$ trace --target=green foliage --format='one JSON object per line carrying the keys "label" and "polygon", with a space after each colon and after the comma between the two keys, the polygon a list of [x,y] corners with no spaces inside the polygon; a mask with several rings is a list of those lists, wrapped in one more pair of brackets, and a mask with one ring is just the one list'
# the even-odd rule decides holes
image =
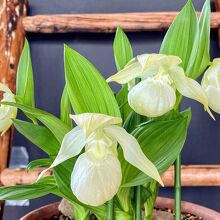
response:
{"label": "green foliage", "polygon": [[126,35],[123,31],[122,28],[118,27],[116,33],[113,46],[115,60],[116,66],[118,71],[124,68],[127,63],[133,58],[133,51],[130,43],[129,40]]}
{"label": "green foliage", "polygon": [[199,77],[210,63],[210,51],[209,53],[210,47],[210,21],[211,13],[210,4],[210,0],[206,0],[206,1],[203,7],[199,21],[199,33],[194,43],[194,47],[187,67],[186,74],[187,75],[192,78],[195,79]]}
{"label": "green foliage", "polygon": [[[114,52],[115,61],[118,72],[119,71],[124,68],[127,63],[133,58],[133,53],[131,45],[126,35],[120,27],[118,27],[116,33],[114,40],[113,48]],[[127,84],[125,85],[123,85],[122,89],[117,93],[116,98],[121,111],[122,119],[125,120],[128,116],[131,111],[132,111],[129,105],[127,100],[128,92],[128,88]]]}
{"label": "green foliage", "polygon": [[22,98],[22,103],[29,106],[33,107],[35,106],[34,95],[34,88],[33,75],[31,59],[30,54],[30,50],[29,45],[27,40],[25,40],[24,48],[23,48],[21,56],[19,61],[17,73],[16,88],[16,95],[21,98]]}
{"label": "green foliage", "polygon": [[43,158],[45,159],[39,159],[32,161],[28,164],[27,169],[29,171],[31,171],[36,168],[41,167],[50,167],[50,166],[52,162],[52,160],[48,158]]}
{"label": "green foliage", "polygon": [[167,32],[161,46],[160,53],[164,54],[175,55],[179,56],[183,61],[182,65],[185,71],[186,71],[186,75],[194,79],[198,78],[209,64],[210,60],[209,52],[210,36],[210,0],[206,0],[199,21],[198,21],[192,1],[188,0],[187,4],[183,8],[174,21]]}
{"label": "green foliage", "polygon": [[6,187],[0,187],[0,199],[3,200],[21,200],[38,198],[48,194],[51,193],[58,195],[59,193],[58,194],[56,183],[54,177],[50,176],[51,177],[46,177],[39,180],[39,181],[29,185],[21,185]]}
{"label": "green foliage", "polygon": [[[161,120],[157,119],[144,123],[133,131],[132,133],[138,141],[143,151],[148,158],[154,163],[158,170],[161,175],[164,172],[172,165],[176,158],[179,154],[184,144],[186,137],[188,125],[191,116],[191,112],[189,110],[181,114],[173,113],[173,118],[172,116],[161,118]],[[120,150],[119,157],[122,165],[123,179],[123,187],[129,187],[139,185],[146,183],[151,179],[147,176],[131,165],[124,160],[122,152]]]}
{"label": "green foliage", "polygon": [[13,122],[14,125],[17,130],[29,140],[34,144],[40,148],[49,155],[56,155],[58,152],[60,145],[60,144],[51,131],[47,128],[43,126],[37,125],[31,124],[33,123],[23,121],[16,119],[14,119]]}
{"label": "green foliage", "polygon": [[70,115],[71,111],[71,105],[68,94],[67,90],[67,86],[65,86],[63,92],[60,105],[60,117],[62,121],[71,127],[72,127],[72,121],[69,115]]}
{"label": "green foliage", "polygon": [[[32,66],[29,45],[27,40],[25,39],[24,47],[23,48],[19,61],[17,73],[16,86],[16,101],[28,106],[33,107],[35,106],[34,91],[34,83]],[[35,124],[36,122],[36,121],[34,117],[26,113],[26,116],[30,118]]]}
{"label": "green foliage", "polygon": [[76,114],[88,112],[93,113],[101,113],[109,115],[116,116],[120,117],[120,113],[119,108],[113,93],[108,85],[102,76],[98,71],[88,60],[78,53],[72,49],[65,45],[64,54],[64,60],[66,80],[67,89],[71,104]]}
{"label": "green foliage", "polygon": [[35,108],[30,108],[32,107],[22,105],[17,103],[7,102],[0,102],[0,104],[8,105],[16,107],[23,111],[23,112],[28,114],[36,118],[40,121],[50,130],[60,143],[61,143],[65,134],[70,131],[70,127],[63,122],[59,119],[51,114],[45,111]]}
{"label": "green foliage", "polygon": [[116,95],[116,99],[118,103],[121,113],[121,118],[122,116],[123,121],[126,120],[126,119],[132,111],[131,107],[129,106],[127,98],[128,96],[128,85],[126,84],[127,85],[123,85],[121,89]]}

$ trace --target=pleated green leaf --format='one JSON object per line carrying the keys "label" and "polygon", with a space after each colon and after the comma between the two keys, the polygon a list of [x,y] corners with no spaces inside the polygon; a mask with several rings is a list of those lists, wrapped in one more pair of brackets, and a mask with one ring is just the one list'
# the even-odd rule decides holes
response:
{"label": "pleated green leaf", "polygon": [[133,58],[133,51],[130,43],[129,40],[126,35],[123,31],[121,27],[118,27],[116,33],[114,40],[113,48],[114,52],[114,56],[116,65],[118,71],[124,68],[127,63]]}
{"label": "pleated green leaf", "polygon": [[[188,125],[191,115],[189,110],[177,116],[175,113],[173,118],[169,117],[161,118],[161,120],[156,119],[142,124],[142,125],[133,131],[132,133],[138,141],[143,151],[148,158],[154,163],[158,170],[161,175],[164,172],[172,165],[176,158],[179,154],[184,144],[186,137]],[[122,165],[123,177],[123,187],[128,187],[143,184],[152,179],[147,176],[131,165],[124,160],[123,155],[120,150],[119,157]]]}
{"label": "pleated green leaf", "polygon": [[161,46],[160,51],[161,54],[174,55],[178,56],[182,59],[183,63],[182,62],[182,67],[186,70],[189,60],[190,59],[194,59],[195,61],[195,57],[192,57],[191,54],[194,44],[195,43],[197,43],[199,35],[199,26],[194,7],[191,0],[188,0],[188,1],[184,7],[177,16],[167,32]]}
{"label": "pleated green leaf", "polygon": [[65,134],[69,132],[71,128],[59,119],[53,115],[45,111],[35,108],[33,108],[16,103],[8,102],[0,102],[0,104],[8,105],[16,107],[23,111],[25,113],[27,113],[33,116],[43,123],[53,134],[57,139],[59,142],[60,143],[61,143]]}
{"label": "pleated green leaf", "polygon": [[70,117],[71,109],[71,105],[67,90],[67,86],[65,86],[63,92],[60,105],[60,117],[62,121],[71,127],[72,127],[72,121]]}
{"label": "pleated green leaf", "polygon": [[116,100],[112,91],[102,76],[99,72],[88,60],[78,53],[72,49],[65,45],[64,52],[64,60],[66,80],[67,89],[68,93],[73,109],[76,114],[89,112],[92,113],[100,113],[120,117],[120,113],[118,105]]}
{"label": "pleated green leaf", "polygon": [[210,21],[211,13],[210,4],[210,0],[206,0],[201,13],[199,21],[199,36],[197,40],[195,41],[194,46],[189,62],[186,72],[187,73],[185,74],[194,79],[198,78],[203,72],[206,69],[210,62]]}
{"label": "pleated green leaf", "polygon": [[122,116],[123,121],[127,118],[132,111],[132,110],[128,103],[128,87],[127,85],[123,85],[121,89],[116,95],[116,99],[118,103],[121,113],[121,118]]}
{"label": "pleated green leaf", "polygon": [[[124,68],[127,63],[133,58],[133,51],[129,40],[125,33],[123,32],[122,28],[118,27],[116,33],[114,40],[113,48],[114,52],[114,56],[117,70],[119,71]],[[120,91],[117,93],[116,98],[117,101],[120,108],[122,119],[125,120],[128,116],[129,114],[132,110],[129,105],[127,99],[128,93],[128,89],[127,85],[123,85]]]}
{"label": "pleated green leaf", "polygon": [[48,177],[43,178],[37,182],[34,183],[29,185],[19,185],[7,187],[0,187],[0,199],[3,200],[19,200],[32,199],[41,197],[50,193],[57,194],[59,194],[58,193],[55,180],[54,177],[50,176]]}
{"label": "pleated green leaf", "polygon": [[13,122],[14,125],[17,130],[24,136],[34,144],[40,148],[49,155],[55,155],[57,154],[59,150],[60,144],[51,131],[47,128],[43,126],[37,125],[35,125],[29,122],[23,121],[16,119],[14,119]]}
{"label": "pleated green leaf", "polygon": [[39,159],[32,161],[28,164],[27,169],[29,171],[31,171],[36,168],[43,167],[50,167],[51,163],[52,165],[52,160],[49,158],[45,158],[43,159]]}
{"label": "pleated green leaf", "polygon": [[34,87],[33,76],[32,65],[31,61],[30,50],[29,45],[27,40],[25,40],[24,47],[22,51],[18,66],[17,74],[16,87],[16,95],[20,97],[22,99],[23,103],[24,104],[33,107],[35,106],[34,95]]}

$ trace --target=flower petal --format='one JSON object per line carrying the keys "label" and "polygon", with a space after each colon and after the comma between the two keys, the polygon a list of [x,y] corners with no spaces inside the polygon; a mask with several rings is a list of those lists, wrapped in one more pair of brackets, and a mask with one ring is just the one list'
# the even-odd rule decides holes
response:
{"label": "flower petal", "polygon": [[[5,105],[1,104],[0,107],[0,128],[1,136],[9,129],[12,124],[13,123],[11,119],[12,119],[16,118],[17,114],[17,108],[15,107]],[[0,84],[0,91],[2,91],[4,92],[2,102],[6,101],[9,102],[15,102],[14,94],[11,91],[8,87],[1,83]]]}
{"label": "flower petal", "polygon": [[203,77],[201,85],[202,85],[202,88],[204,88],[209,85],[211,85],[215,87],[220,88],[220,58],[217,58],[213,60],[212,64],[206,71]]}
{"label": "flower petal", "polygon": [[83,128],[87,138],[94,130],[103,127],[107,125],[118,124],[122,122],[122,119],[118,117],[114,117],[102,114],[94,113],[83,113],[85,114],[74,115],[70,115],[70,116],[80,128]]}
{"label": "flower petal", "polygon": [[178,56],[168,55],[158,54],[152,53],[154,54],[146,54],[138,55],[137,58],[143,69],[145,70],[149,68],[152,69],[156,69],[156,66],[159,71],[159,68],[162,68],[166,70],[172,67],[172,66],[176,66],[180,64],[182,61]]}
{"label": "flower petal", "polygon": [[205,93],[202,88],[198,82],[192,79],[185,76],[184,71],[181,67],[177,67],[170,69],[169,74],[173,81],[178,91],[184,96],[195,100],[199,102],[204,105],[205,110],[209,113],[209,114],[214,120],[214,117],[211,112],[208,105],[208,101]]}
{"label": "flower petal", "polygon": [[136,78],[141,76],[142,72],[142,68],[140,64],[135,57],[134,59],[129,62],[123,69],[114,75],[110,76],[106,81],[109,83],[110,82],[114,82],[112,81],[119,83],[119,84],[123,84],[127,83],[132,80]]}
{"label": "flower petal", "polygon": [[71,158],[79,154],[85,145],[86,144],[86,140],[85,135],[82,128],[76,127],[75,128],[65,135],[60,149],[57,155],[57,156],[50,167],[41,172],[37,180],[38,180],[50,169]]}
{"label": "flower petal", "polygon": [[213,86],[207,86],[204,91],[205,91],[205,92],[207,96],[210,108],[217,113],[219,113],[220,115],[220,88],[217,88]]}
{"label": "flower petal", "polygon": [[220,58],[217,58],[213,60],[212,64],[206,71],[203,77],[201,85],[206,94],[208,99],[208,103],[211,109],[216,112],[220,114]]}
{"label": "flower petal", "polygon": [[7,86],[2,83],[0,83],[0,91],[7,92],[7,93],[11,93],[11,91]]}
{"label": "flower petal", "polygon": [[4,118],[6,119],[1,119],[0,122],[0,128],[1,136],[9,129],[13,122],[12,121],[10,118]]}
{"label": "flower petal", "polygon": [[116,139],[122,147],[125,159],[131,164],[136,167],[147,175],[159,182],[162,186],[164,184],[163,183],[157,170],[153,163],[146,157],[137,141],[131,134],[127,133],[125,129],[121,127],[112,125],[105,128],[104,129],[107,135],[111,137]]}
{"label": "flower petal", "polygon": [[160,116],[166,113],[171,110],[174,106],[176,101],[176,95],[174,89],[168,84],[162,80],[157,80],[148,78],[148,79],[142,81],[135,86],[129,91],[128,96],[128,102],[132,109],[139,114],[142,115],[149,117],[155,117]]}
{"label": "flower petal", "polygon": [[118,160],[113,154],[108,154],[104,160],[94,160],[88,153],[84,153],[79,156],[76,162],[74,169],[71,176],[71,188],[74,194],[78,199],[80,201],[85,204],[93,206],[98,206],[103,204],[113,198],[113,196],[117,193],[121,183],[122,178],[120,162]]}

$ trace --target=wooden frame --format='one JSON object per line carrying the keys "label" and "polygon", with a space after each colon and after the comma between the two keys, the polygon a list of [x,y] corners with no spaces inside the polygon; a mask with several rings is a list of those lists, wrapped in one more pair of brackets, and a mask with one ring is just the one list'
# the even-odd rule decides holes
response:
{"label": "wooden frame", "polygon": [[[25,32],[44,33],[56,33],[79,32],[98,32],[107,33],[114,32],[119,25],[126,31],[136,32],[139,31],[163,31],[168,28],[177,14],[177,12],[138,13],[97,14],[85,14],[63,15],[48,15],[26,16],[27,8],[27,0],[0,0],[0,82],[6,83],[11,90],[15,92],[15,81],[18,62],[22,49],[25,37]],[[10,152],[10,148],[13,138],[13,128],[0,138],[0,184],[5,185],[11,185],[23,183],[32,183],[35,179],[39,172],[39,169],[28,174],[25,170],[7,169]],[[220,165],[214,166],[183,166],[182,179],[183,185],[188,186],[220,186]],[[220,44],[220,0],[215,0],[216,6],[216,12],[212,12],[211,21],[211,27],[217,29],[218,29],[219,39],[219,46]],[[173,168],[171,168],[164,174],[163,178],[165,185],[169,186],[173,185]],[[4,203],[0,202],[0,220],[2,217]]]}

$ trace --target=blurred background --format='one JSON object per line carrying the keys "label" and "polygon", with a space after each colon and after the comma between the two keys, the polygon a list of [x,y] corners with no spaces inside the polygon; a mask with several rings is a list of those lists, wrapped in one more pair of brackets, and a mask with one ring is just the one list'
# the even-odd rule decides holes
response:
{"label": "blurred background", "polygon": [[[73,33],[71,34],[58,34],[54,35],[38,34],[28,34],[27,37],[30,43],[35,83],[35,90],[36,106],[58,116],[59,114],[59,105],[64,83],[63,52],[63,43],[67,44],[79,52],[87,58],[98,68],[105,78],[116,72],[112,47],[114,34],[97,34],[87,33],[83,34]],[[179,11],[186,1],[184,0],[125,0],[112,0],[108,1],[92,0],[61,0],[29,0],[28,15],[49,14],[53,14],[96,13],[131,12]],[[193,115],[186,143],[182,153],[182,164],[220,164],[220,116],[216,115],[216,123],[210,118],[201,105],[189,100],[183,100],[182,110],[191,106]],[[201,187],[191,188],[187,187],[182,190],[182,199],[209,207],[220,212],[220,187]],[[145,53],[158,52],[165,32],[143,32],[139,33],[127,33],[134,50],[134,55]],[[44,205],[60,199],[51,195],[30,201],[30,206],[6,206],[4,216],[4,220],[17,220],[27,212]],[[24,146],[27,149],[30,161],[36,159],[44,157],[44,153],[19,134],[15,132],[14,147]],[[217,31],[211,31],[211,58],[220,57],[218,41]],[[169,197],[173,197],[173,190],[169,188],[160,189],[160,195]],[[193,0],[196,10],[201,10],[204,0]],[[117,91],[119,89],[118,85],[112,84],[113,91]]]}

